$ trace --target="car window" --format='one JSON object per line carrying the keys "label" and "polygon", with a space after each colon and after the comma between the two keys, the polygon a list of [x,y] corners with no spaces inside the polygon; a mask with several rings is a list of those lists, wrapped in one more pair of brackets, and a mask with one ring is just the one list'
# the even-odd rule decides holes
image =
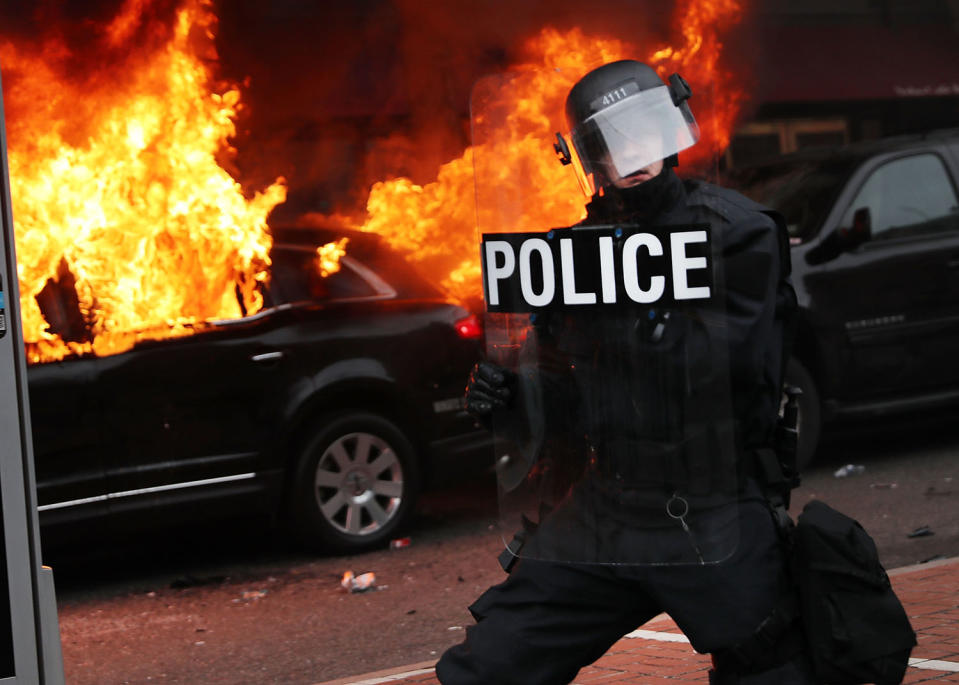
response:
{"label": "car window", "polygon": [[785,218],[791,239],[807,240],[817,233],[843,185],[855,166],[855,161],[847,159],[813,161],[790,161],[736,170],[730,173],[727,180],[730,185],[755,201],[779,211]]}
{"label": "car window", "polygon": [[841,223],[844,228],[853,226],[855,212],[868,207],[871,223],[872,237],[889,238],[920,233],[959,229],[959,201],[947,171],[941,159],[936,154],[924,153],[890,161],[874,171],[860,189],[845,213]]}
{"label": "car window", "polygon": [[341,259],[339,270],[323,276],[315,264],[315,250],[298,246],[284,249],[274,249],[269,288],[269,304],[275,305],[312,300],[338,300],[390,295],[388,287],[377,282],[366,269],[353,258],[345,257]]}
{"label": "car window", "polygon": [[[405,299],[435,299],[444,297],[443,291],[435,285],[416,267],[408,262],[408,256],[391,248],[374,233],[351,233],[345,246],[346,255],[342,262],[349,265],[353,273],[340,273],[328,287],[335,289],[329,296],[364,296],[353,290],[353,286],[362,287],[363,283],[372,286],[378,296],[384,294]],[[308,273],[308,261],[314,257],[318,245],[334,242],[343,237],[341,233],[320,229],[280,229],[275,230],[273,253],[273,271],[277,272],[285,266],[288,270]],[[360,283],[349,283],[346,279],[358,277],[362,279]],[[292,255],[298,251],[302,252],[295,262]],[[301,285],[298,292],[303,293],[305,288]],[[286,293],[281,282],[282,293]]]}

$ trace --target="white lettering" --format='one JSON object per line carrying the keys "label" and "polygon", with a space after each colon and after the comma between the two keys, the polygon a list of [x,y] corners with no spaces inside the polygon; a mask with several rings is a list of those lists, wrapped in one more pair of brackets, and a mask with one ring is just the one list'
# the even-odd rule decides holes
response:
{"label": "white lettering", "polygon": [[[498,281],[509,277],[513,273],[515,266],[515,260],[513,250],[510,244],[505,241],[489,241],[485,243],[486,251],[487,285],[489,304],[493,306],[499,306],[499,298]],[[503,254],[504,262],[502,266],[497,266],[496,254]]]}
{"label": "white lettering", "polygon": [[639,284],[638,273],[637,253],[640,246],[645,247],[651,256],[663,256],[663,247],[659,240],[651,234],[645,233],[638,233],[628,237],[623,246],[623,273],[624,285],[627,295],[635,302],[645,304],[654,302],[662,296],[665,290],[665,277],[661,275],[651,277],[649,290],[643,290]]}
{"label": "white lettering", "polygon": [[590,304],[596,304],[596,294],[589,292],[580,293],[576,291],[574,261],[572,245],[572,240],[568,238],[560,239],[560,249],[564,303],[569,305]]}
{"label": "white lettering", "polygon": [[[555,280],[554,267],[551,250],[547,242],[542,239],[534,238],[525,241],[520,248],[519,260],[520,264],[520,281],[522,293],[529,305],[540,307],[548,305],[553,299],[555,292]],[[531,255],[534,251],[540,253],[543,281],[543,290],[540,294],[533,293],[531,274]]]}
{"label": "white lettering", "polygon": [[608,92],[602,97],[602,105],[610,105],[627,97],[627,93],[624,87],[620,87],[616,89]]}
{"label": "white lettering", "polygon": [[[674,303],[712,298],[708,229],[664,227],[622,236],[622,231],[606,231],[596,234],[568,232],[550,240],[523,234],[512,234],[509,241],[495,238],[484,243],[484,283],[489,307],[509,311],[527,311],[553,306],[587,306],[617,304],[621,295],[626,301],[648,306],[660,302]],[[576,271],[576,258],[587,261]]]}
{"label": "white lettering", "polygon": [[613,245],[613,239],[608,236],[599,237],[600,267],[601,271],[602,293],[604,303],[616,303],[616,292],[615,269]]}
{"label": "white lettering", "polygon": [[710,290],[709,286],[688,287],[687,271],[694,269],[702,269],[707,268],[707,259],[703,257],[687,257],[685,252],[687,243],[704,243],[707,239],[706,231],[684,231],[670,234],[674,296],[676,300],[701,299],[706,299],[710,297]]}

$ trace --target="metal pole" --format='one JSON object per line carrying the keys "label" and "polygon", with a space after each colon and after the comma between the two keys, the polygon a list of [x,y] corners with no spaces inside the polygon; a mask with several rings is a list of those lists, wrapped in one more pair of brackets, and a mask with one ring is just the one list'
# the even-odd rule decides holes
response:
{"label": "metal pole", "polygon": [[[3,238],[0,253],[0,380],[0,505],[2,509],[2,535],[7,587],[0,587],[0,605],[5,594],[9,599],[10,644],[0,644],[0,683],[38,683],[44,685],[61,685],[64,681],[63,666],[52,570],[42,566],[37,508],[26,364],[19,301],[19,287],[11,202],[5,121],[3,112],[2,85],[0,80],[0,220]],[[2,624],[6,612],[0,606],[0,642],[5,637]],[[4,664],[3,654],[12,653],[12,664]]]}

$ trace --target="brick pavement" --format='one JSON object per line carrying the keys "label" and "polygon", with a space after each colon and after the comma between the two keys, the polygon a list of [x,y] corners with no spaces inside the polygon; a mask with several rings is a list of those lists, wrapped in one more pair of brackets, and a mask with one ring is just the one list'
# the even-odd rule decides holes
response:
{"label": "brick pavement", "polygon": [[[895,589],[906,609],[918,637],[918,645],[913,651],[903,683],[959,683],[959,557],[891,571],[890,575]],[[581,670],[574,681],[576,685],[668,682],[674,685],[706,683],[710,657],[695,653],[669,617],[661,616],[620,640],[597,662]],[[380,672],[331,681],[320,685],[401,685],[405,684],[438,685],[431,663],[420,663]]]}

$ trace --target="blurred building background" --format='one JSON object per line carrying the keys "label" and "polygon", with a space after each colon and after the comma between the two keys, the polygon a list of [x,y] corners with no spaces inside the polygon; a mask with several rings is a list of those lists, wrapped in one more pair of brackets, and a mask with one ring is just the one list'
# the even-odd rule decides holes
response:
{"label": "blurred building background", "polygon": [[757,5],[762,57],[755,85],[755,109],[738,128],[725,157],[728,165],[742,165],[812,146],[829,145],[959,125],[959,0],[766,0]]}

